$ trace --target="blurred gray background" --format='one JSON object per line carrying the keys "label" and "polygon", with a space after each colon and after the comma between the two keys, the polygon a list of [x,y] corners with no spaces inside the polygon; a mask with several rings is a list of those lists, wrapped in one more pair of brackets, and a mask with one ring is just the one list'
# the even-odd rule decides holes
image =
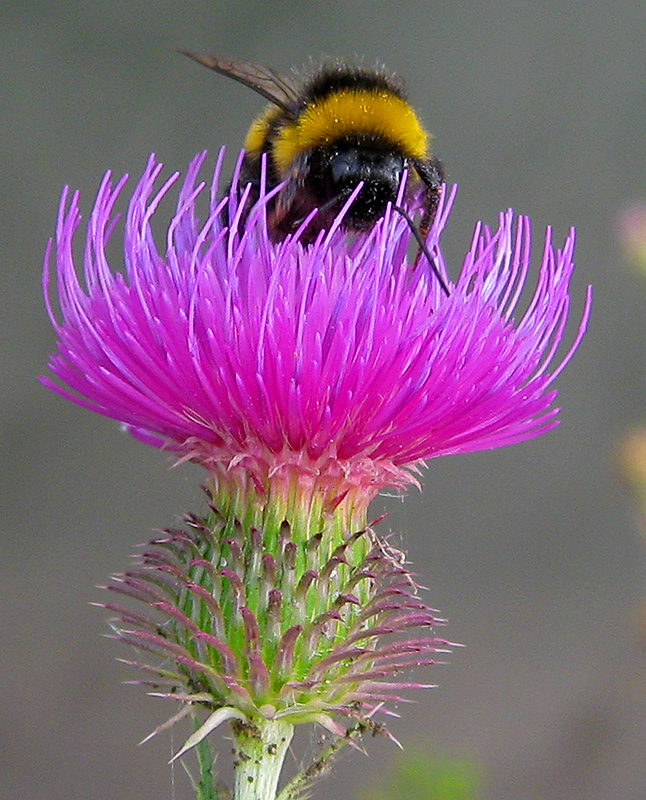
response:
{"label": "blurred gray background", "polygon": [[[106,615],[88,605],[112,571],[124,569],[136,544],[203,504],[196,467],[169,468],[169,458],[121,434],[117,424],[67,403],[36,383],[54,343],[40,291],[42,256],[64,183],[80,189],[86,216],[104,170],[139,175],[151,150],[172,170],[182,170],[196,151],[226,144],[235,153],[262,99],[172,52],[176,46],[245,57],[285,71],[335,56],[383,63],[407,79],[411,98],[432,131],[450,179],[462,187],[444,243],[455,275],[477,219],[495,223],[497,212],[510,206],[533,217],[538,257],[545,225],[553,224],[560,242],[571,224],[578,226],[577,271],[573,288],[575,321],[588,283],[595,284],[595,307],[588,337],[559,382],[563,426],[543,438],[511,448],[436,461],[425,471],[423,492],[377,502],[394,513],[386,524],[400,536],[433,603],[450,619],[449,636],[468,645],[424,677],[440,684],[390,725],[396,737],[437,753],[473,757],[488,776],[481,796],[487,800],[643,800],[646,796],[646,665],[636,637],[637,607],[646,594],[644,544],[613,474],[612,449],[625,428],[646,418],[646,280],[625,268],[614,230],[617,211],[628,201],[646,196],[646,4],[641,0],[611,2],[344,2],[115,0],[111,2],[5,2],[0,11],[0,272],[2,309],[0,619],[0,798],[39,800],[152,800],[193,797],[183,773],[164,766],[174,744],[167,735],[139,749],[135,743],[172,712],[167,705],[119,682],[130,675],[113,659],[128,652],[103,637]],[[397,750],[383,739],[368,742],[369,758],[353,753],[342,758],[335,776],[315,789],[315,798],[351,798],[387,774]]]}

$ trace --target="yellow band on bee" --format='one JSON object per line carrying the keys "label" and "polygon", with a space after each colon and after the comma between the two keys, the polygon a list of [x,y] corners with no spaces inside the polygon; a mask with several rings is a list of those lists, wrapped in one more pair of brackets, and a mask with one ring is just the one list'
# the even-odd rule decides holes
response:
{"label": "yellow band on bee", "polygon": [[266,108],[254,121],[251,125],[247,134],[244,145],[244,149],[249,153],[255,156],[260,155],[267,140],[267,135],[269,127],[274,120],[283,113],[281,109],[271,105]]}
{"label": "yellow band on bee", "polygon": [[[346,89],[336,92],[323,99],[306,107],[296,120],[287,124],[280,131],[274,144],[273,153],[276,164],[281,171],[286,170],[297,155],[305,150],[332,143],[342,136],[370,134],[382,137],[402,150],[408,157],[422,159],[427,156],[428,135],[409,103],[396,95],[386,91]],[[252,127],[247,139],[257,140],[259,130]],[[257,124],[261,124],[265,121],[261,116]]]}

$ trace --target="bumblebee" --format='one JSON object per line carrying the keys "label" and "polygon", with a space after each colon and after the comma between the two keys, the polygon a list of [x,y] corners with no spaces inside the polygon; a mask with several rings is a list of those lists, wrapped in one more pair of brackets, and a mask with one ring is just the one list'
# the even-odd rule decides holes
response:
{"label": "bumblebee", "polygon": [[[403,86],[397,79],[378,71],[352,67],[342,63],[325,66],[300,86],[271,69],[251,62],[181,51],[199,63],[253,89],[272,103],[253,122],[247,134],[239,184],[251,184],[250,204],[259,198],[263,155],[266,159],[266,187],[269,191],[280,183],[284,184],[269,206],[268,224],[272,238],[279,241],[295,230],[315,208],[318,212],[301,237],[302,243],[312,242],[321,229],[327,229],[359,182],[363,184],[344,218],[344,227],[351,231],[368,231],[384,214],[388,203],[392,203],[406,218],[445,290],[445,286],[423,243],[435,215],[443,176],[441,164],[429,151],[429,136],[406,97]],[[407,188],[408,198],[421,187],[423,191],[423,215],[419,232],[404,209],[395,206],[405,170],[409,173]]]}

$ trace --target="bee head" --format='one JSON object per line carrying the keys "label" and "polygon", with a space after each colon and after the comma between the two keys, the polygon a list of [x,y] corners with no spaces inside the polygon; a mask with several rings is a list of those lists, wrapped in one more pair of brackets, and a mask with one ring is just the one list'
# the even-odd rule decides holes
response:
{"label": "bee head", "polygon": [[404,157],[390,149],[380,149],[348,145],[325,148],[317,165],[317,194],[323,202],[337,197],[342,201],[350,195],[360,183],[364,185],[351,207],[345,220],[347,227],[356,230],[369,229],[384,213],[388,202],[395,202],[405,164]]}

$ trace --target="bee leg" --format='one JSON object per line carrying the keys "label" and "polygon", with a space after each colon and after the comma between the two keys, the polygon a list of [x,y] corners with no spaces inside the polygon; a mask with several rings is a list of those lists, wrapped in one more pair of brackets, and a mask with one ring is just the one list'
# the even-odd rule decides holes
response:
{"label": "bee leg", "polygon": [[417,160],[413,162],[415,169],[425,186],[424,199],[424,213],[420,225],[420,232],[425,240],[433,223],[439,202],[440,193],[444,176],[443,169],[441,163],[438,159],[430,159],[428,160]]}
{"label": "bee leg", "polygon": [[296,187],[293,181],[289,181],[269,206],[268,225],[271,240],[275,242],[281,241],[289,234],[293,232],[293,224],[291,218],[292,209],[296,196]]}
{"label": "bee leg", "polygon": [[[282,188],[271,205],[268,221],[270,236],[273,241],[282,241],[288,234],[292,234],[295,229],[313,208],[312,201],[308,198],[305,189],[306,179],[309,173],[309,166],[306,153],[295,159]],[[305,244],[309,243],[309,237],[303,236],[300,241]]]}
{"label": "bee leg", "polygon": [[[427,188],[425,191],[425,198],[423,215],[418,228],[421,237],[425,243],[434,220],[439,202],[439,188],[436,190],[431,190]],[[416,267],[423,253],[421,248],[417,254],[415,262]]]}
{"label": "bee leg", "polygon": [[425,186],[423,212],[416,238],[418,243],[423,242],[425,246],[420,245],[414,264],[416,268],[423,254],[426,257],[444,292],[448,296],[449,292],[445,282],[442,277],[438,267],[425,244],[437,211],[444,174],[441,163],[438,159],[417,160],[412,163]]}
{"label": "bee leg", "polygon": [[449,290],[443,277],[438,267],[427,246],[422,234],[411,217],[405,209],[397,205],[393,205],[393,209],[402,216],[408,225],[411,232],[419,247],[418,253],[415,260],[413,269],[415,269],[422,254],[424,255],[430,266],[432,271],[445,294],[449,296]]}

